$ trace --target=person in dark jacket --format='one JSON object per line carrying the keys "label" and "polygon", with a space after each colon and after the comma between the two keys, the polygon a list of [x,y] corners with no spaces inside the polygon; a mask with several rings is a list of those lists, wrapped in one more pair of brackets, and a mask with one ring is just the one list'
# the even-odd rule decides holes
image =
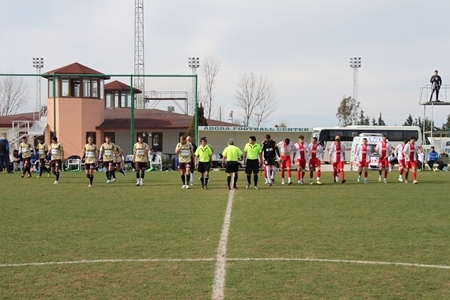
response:
{"label": "person in dark jacket", "polygon": [[431,77],[430,82],[432,85],[431,90],[432,88],[432,90],[429,102],[430,101],[431,103],[433,95],[435,92],[436,94],[436,102],[438,102],[440,101],[438,97],[440,88],[442,83],[441,77],[438,74],[438,70],[435,70],[434,73],[435,74]]}
{"label": "person in dark jacket", "polygon": [[0,171],[5,172],[9,171],[9,141],[7,140],[6,133],[3,133],[1,138],[0,139]]}
{"label": "person in dark jacket", "polygon": [[[443,161],[438,160],[438,164],[437,169],[439,171],[441,171],[445,168],[443,167],[448,167],[448,165],[443,163]],[[449,157],[447,153],[445,153],[444,149],[441,149],[441,151],[439,155],[439,158]]]}
{"label": "person in dark jacket", "polygon": [[433,166],[436,162],[438,159],[439,155],[435,150],[434,146],[431,146],[431,150],[428,154],[428,164],[431,170],[433,170]]}

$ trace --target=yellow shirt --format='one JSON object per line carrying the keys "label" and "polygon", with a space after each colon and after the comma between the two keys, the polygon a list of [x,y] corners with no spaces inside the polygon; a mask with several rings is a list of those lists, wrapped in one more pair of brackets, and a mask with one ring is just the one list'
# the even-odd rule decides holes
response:
{"label": "yellow shirt", "polygon": [[210,162],[211,157],[213,153],[211,147],[207,145],[204,146],[200,145],[197,149],[195,153],[195,156],[197,156],[199,162]]}
{"label": "yellow shirt", "polygon": [[48,147],[46,143],[41,144],[40,142],[38,145],[38,153],[39,159],[45,159],[47,155],[48,149]]}
{"label": "yellow shirt", "polygon": [[19,148],[22,155],[22,158],[27,158],[31,157],[31,152],[33,148],[31,145],[32,144],[22,142],[21,144],[20,142]]}
{"label": "yellow shirt", "polygon": [[112,143],[106,144],[108,143],[103,143],[100,148],[100,151],[103,156],[103,161],[113,161],[115,156],[116,146]]}
{"label": "yellow shirt", "polygon": [[179,143],[177,145],[177,149],[181,149],[180,150],[177,155],[180,163],[187,163],[191,162],[191,152],[192,147],[191,143],[187,142],[185,144]]}
{"label": "yellow shirt", "polygon": [[86,164],[94,164],[97,162],[98,150],[97,146],[95,144],[91,144],[87,143],[89,144],[84,145],[83,149],[85,161]]}
{"label": "yellow shirt", "polygon": [[51,143],[50,148],[51,156],[51,160],[62,160],[63,148],[62,144],[58,143]]}
{"label": "yellow shirt", "polygon": [[148,162],[148,156],[147,154],[149,150],[149,148],[148,144],[144,143],[140,144],[139,141],[137,144],[136,142],[133,148],[134,160],[137,162]]}
{"label": "yellow shirt", "polygon": [[237,162],[239,158],[242,154],[242,151],[237,147],[233,145],[228,145],[224,150],[222,154],[226,159],[229,162],[233,161]]}

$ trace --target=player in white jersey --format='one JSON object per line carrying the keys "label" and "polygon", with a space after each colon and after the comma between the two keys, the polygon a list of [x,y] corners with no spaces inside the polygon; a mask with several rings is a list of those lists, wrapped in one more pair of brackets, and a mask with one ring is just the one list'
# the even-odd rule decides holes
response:
{"label": "player in white jersey", "polygon": [[406,144],[403,150],[403,155],[405,158],[406,165],[405,178],[404,182],[408,184],[408,180],[409,170],[412,169],[413,181],[414,185],[418,183],[417,178],[417,171],[416,173],[417,168],[418,152],[419,147],[415,143],[416,139],[415,137],[411,137],[410,142]]}
{"label": "player in white jersey", "polygon": [[377,145],[375,149],[379,157],[379,164],[378,162],[379,170],[379,182],[382,182],[382,172],[384,169],[384,178],[383,182],[387,184],[387,179],[389,168],[389,155],[390,157],[392,151],[392,147],[390,143],[387,140],[387,136],[383,134],[382,138],[382,142],[381,140]]}
{"label": "player in white jersey", "polygon": [[335,142],[330,146],[329,150],[329,161],[332,162],[333,167],[333,171],[334,183],[338,182],[339,179],[338,174],[342,175],[341,176],[341,179],[343,184],[346,182],[345,177],[344,167],[345,159],[345,144],[340,140],[340,136],[336,134],[335,138]]}
{"label": "player in white jersey", "polygon": [[300,135],[298,139],[298,142],[294,144],[294,156],[293,160],[294,160],[297,167],[297,173],[298,185],[303,184],[303,179],[305,175],[307,156],[308,145],[304,142],[304,136]]}
{"label": "player in white jersey", "polygon": [[322,184],[320,180],[321,172],[320,168],[321,166],[321,162],[323,159],[323,147],[317,142],[317,138],[313,136],[311,144],[308,145],[309,166],[310,174],[310,185],[314,184],[313,183],[313,172],[316,171],[316,184],[322,185],[320,184]]}
{"label": "player in white jersey", "polygon": [[405,139],[404,141],[395,148],[394,152],[395,156],[397,159],[399,167],[399,176],[398,180],[401,182],[403,182],[403,173],[405,166],[406,168],[405,159],[403,155],[404,148],[407,142]]}
{"label": "player in white jersey", "polygon": [[367,144],[367,138],[363,138],[362,143],[357,147],[356,151],[356,155],[358,162],[358,178],[357,180],[359,183],[361,179],[362,171],[364,171],[364,183],[368,183],[368,168],[370,160],[370,145]]}
{"label": "player in white jersey", "polygon": [[285,184],[284,176],[285,174],[285,169],[287,169],[288,177],[288,185],[292,185],[291,178],[291,154],[293,151],[294,147],[289,138],[287,138],[283,141],[280,141],[277,145],[280,151],[280,155],[281,163],[280,161],[281,177],[281,184]]}

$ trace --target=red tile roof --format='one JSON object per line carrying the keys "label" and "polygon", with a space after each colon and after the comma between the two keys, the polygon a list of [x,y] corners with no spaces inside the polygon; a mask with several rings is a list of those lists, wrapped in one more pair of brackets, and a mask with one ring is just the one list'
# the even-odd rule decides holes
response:
{"label": "red tile roof", "polygon": [[[113,92],[118,91],[124,91],[129,92],[130,90],[130,86],[117,80],[115,80],[106,84],[105,83],[104,89],[105,93]],[[133,87],[133,92],[136,93],[142,93],[142,91],[138,89],[134,88]]]}
{"label": "red tile roof", "polygon": [[43,74],[43,77],[50,77],[44,75],[61,74],[95,74],[102,75],[104,76],[99,76],[100,78],[109,79],[110,77],[111,76],[107,76],[100,72],[83,65],[77,62],[70,64],[59,68],[54,70],[49,71]]}
{"label": "red tile roof", "polygon": [[12,126],[12,122],[15,121],[33,121],[33,112],[28,112],[30,113],[24,113],[13,115],[4,116],[0,116],[0,127],[6,127],[10,128]]}
{"label": "red tile roof", "polygon": [[[193,116],[171,112],[155,109],[135,109],[135,130],[144,129],[187,129],[192,123]],[[120,108],[116,109],[105,109],[105,121],[96,129],[102,129],[106,130],[113,129],[121,130],[130,128],[130,108]],[[213,120],[207,120],[209,126],[237,126],[234,124]]]}

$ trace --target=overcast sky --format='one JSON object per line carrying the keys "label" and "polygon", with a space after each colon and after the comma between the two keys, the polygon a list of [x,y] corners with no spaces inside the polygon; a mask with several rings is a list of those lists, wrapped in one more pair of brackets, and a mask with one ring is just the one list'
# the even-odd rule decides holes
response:
{"label": "overcast sky", "polygon": [[[223,106],[225,119],[232,110],[238,118],[239,109],[235,104],[235,95],[239,77],[245,71],[265,76],[273,84],[279,104],[276,113],[263,125],[270,126],[284,122],[290,127],[336,126],[338,121],[335,115],[340,101],[344,95],[353,96],[353,72],[349,65],[350,57],[362,57],[362,66],[359,70],[359,102],[366,113],[377,118],[380,112],[388,125],[402,125],[410,112],[414,117],[423,116],[423,106],[419,105],[420,87],[427,85],[434,70],[438,69],[445,85],[450,81],[450,61],[447,57],[450,49],[450,0],[425,1],[409,0],[305,0],[251,1],[162,0],[157,1],[145,1],[145,71],[149,74],[191,74],[187,63],[188,57],[197,56],[202,60],[206,55],[215,57],[222,62],[215,89],[214,109]],[[0,73],[34,73],[32,57],[45,58],[44,72],[75,62],[80,63],[106,74],[132,74],[134,69],[134,0],[84,0],[72,1],[50,0],[0,0]],[[190,91],[191,83],[189,79],[155,79],[146,81],[146,90],[165,90]],[[439,127],[450,113],[450,106],[442,106],[434,109],[434,120]],[[35,80],[27,79],[29,84],[30,110],[35,106]],[[171,103],[163,103],[157,107],[165,110]],[[431,108],[426,115],[431,118]]]}

